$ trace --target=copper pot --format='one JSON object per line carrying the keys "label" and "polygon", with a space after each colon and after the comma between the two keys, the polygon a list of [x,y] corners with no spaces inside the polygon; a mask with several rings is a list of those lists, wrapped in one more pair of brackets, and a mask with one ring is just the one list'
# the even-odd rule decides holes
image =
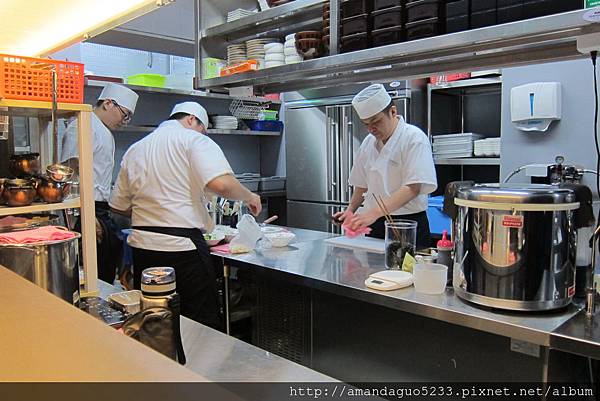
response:
{"label": "copper pot", "polygon": [[39,153],[26,153],[28,154],[13,155],[10,157],[9,164],[9,171],[14,175],[20,178],[23,178],[39,174],[40,170],[40,157]]}
{"label": "copper pot", "polygon": [[32,204],[36,195],[35,183],[33,181],[25,179],[16,179],[12,180],[6,180],[4,184],[3,197],[5,203],[9,206],[17,207],[22,206],[28,206]]}
{"label": "copper pot", "polygon": [[37,194],[44,202],[49,203],[57,203],[61,202],[68,196],[70,192],[70,188],[71,184],[63,182],[57,182],[47,177],[42,177],[39,182],[37,189]]}

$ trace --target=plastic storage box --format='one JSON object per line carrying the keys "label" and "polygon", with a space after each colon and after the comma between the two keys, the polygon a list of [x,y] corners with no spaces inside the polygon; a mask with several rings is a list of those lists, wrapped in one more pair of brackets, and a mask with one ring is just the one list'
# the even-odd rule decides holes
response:
{"label": "plastic storage box", "polygon": [[397,6],[395,7],[389,8],[378,11],[372,12],[373,28],[376,30],[394,27],[400,27],[403,23],[403,6]]}
{"label": "plastic storage box", "polygon": [[281,132],[283,129],[283,122],[279,121],[270,121],[264,120],[266,121],[248,121],[246,122],[249,128],[254,131],[264,131]]}
{"label": "plastic storage box", "polygon": [[374,0],[373,11],[389,8],[403,5],[407,2],[404,0]]}
{"label": "plastic storage box", "polygon": [[259,187],[259,191],[270,191],[281,190],[285,189],[286,177],[276,176],[266,177],[260,178]]}
{"label": "plastic storage box", "polygon": [[55,70],[57,75],[57,101],[68,103],[83,103],[84,81],[84,64],[69,62],[0,54],[0,98],[37,101],[52,101],[52,71]]}
{"label": "plastic storage box", "polygon": [[138,74],[132,75],[127,77],[127,84],[143,86],[156,87],[161,88],[165,86],[166,78],[164,75],[158,74]]}
{"label": "plastic storage box", "polygon": [[436,196],[434,197],[430,197],[428,203],[427,216],[429,221],[430,233],[435,234],[441,235],[445,229],[449,234],[451,231],[451,221],[450,217],[445,214],[443,211],[444,196]]}
{"label": "plastic storage box", "polygon": [[340,5],[342,19],[347,18],[353,17],[359,15],[370,13],[372,10],[372,0],[343,0]]}

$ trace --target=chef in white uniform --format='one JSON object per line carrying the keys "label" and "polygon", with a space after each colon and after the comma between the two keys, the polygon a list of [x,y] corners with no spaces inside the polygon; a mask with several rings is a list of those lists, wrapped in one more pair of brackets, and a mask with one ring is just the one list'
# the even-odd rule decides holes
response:
{"label": "chef in white uniform", "polygon": [[[137,104],[138,96],[135,92],[124,86],[112,83],[108,83],[101,93],[91,116],[91,120],[93,140],[93,169],[96,218],[98,278],[110,283],[114,281],[116,271],[122,263],[122,243],[117,234],[117,228],[113,221],[108,204],[112,183],[114,163],[115,141],[111,130],[117,130],[131,120]],[[63,163],[69,165],[78,171],[78,148],[77,121],[72,121],[68,126],[62,139],[60,158]]]}
{"label": "chef in white uniform", "polygon": [[232,169],[219,146],[205,135],[208,119],[206,110],[196,102],[185,102],[175,106],[171,113],[170,119],[162,123],[156,130],[130,147],[123,158],[120,171],[110,202],[111,208],[117,213],[131,215],[133,232],[128,236],[128,243],[133,249],[134,287],[140,289],[142,269],[155,266],[170,266],[175,269],[177,290],[181,297],[181,310],[183,315],[211,327],[220,328],[215,278],[209,251],[202,232],[212,232],[213,224],[206,207],[205,192],[210,191],[228,199],[244,201],[255,216],[261,212],[261,198],[247,189],[234,177]]}
{"label": "chef in white uniform", "polygon": [[426,213],[428,205],[428,195],[437,189],[437,181],[430,143],[425,133],[417,127],[406,123],[402,116],[398,115],[396,107],[382,84],[374,84],[364,89],[354,97],[352,104],[359,117],[370,133],[362,143],[350,175],[349,184],[355,188],[348,209],[335,215],[337,219],[343,221],[350,217],[349,212],[355,213],[349,222],[352,230],[368,226],[372,228],[371,236],[382,239],[385,235],[384,214],[374,198],[382,199],[393,218],[413,220],[417,222],[417,247],[430,246],[429,224]]}

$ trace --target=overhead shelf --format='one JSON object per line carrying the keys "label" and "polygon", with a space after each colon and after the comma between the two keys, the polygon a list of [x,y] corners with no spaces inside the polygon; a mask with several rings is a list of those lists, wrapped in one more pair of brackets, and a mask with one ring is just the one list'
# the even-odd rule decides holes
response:
{"label": "overhead shelf", "polygon": [[[427,76],[438,73],[482,70],[492,68],[580,58],[585,56],[577,51],[576,40],[579,35],[600,32],[600,24],[583,20],[585,9],[570,12],[428,38],[310,60],[304,62],[224,77],[196,81],[195,88],[235,87],[253,85],[258,92],[272,93],[343,84],[390,79],[407,79]],[[223,34],[226,27],[216,28],[211,32]],[[259,15],[246,18],[259,18]],[[301,3],[297,1],[288,4]]]}
{"label": "overhead shelf", "polygon": [[[207,131],[208,135],[232,135],[255,136],[280,136],[280,131],[263,131],[241,130],[217,129],[208,129]],[[153,131],[158,127],[150,126],[125,126],[118,129],[118,131],[123,132],[149,133]]]}
{"label": "overhead shelf", "polygon": [[280,131],[261,131],[239,130],[215,129],[208,129],[208,135],[228,135],[261,136],[280,136]]}
{"label": "overhead shelf", "polygon": [[500,158],[456,158],[454,159],[434,159],[434,163],[437,165],[495,165],[500,166]]}
{"label": "overhead shelf", "polygon": [[[196,90],[192,90],[169,88],[165,88],[144,86],[124,84],[120,84],[137,92],[144,93],[170,94],[175,95],[189,96],[210,99],[218,99],[227,100],[240,99],[263,102],[270,102],[273,104],[281,104],[281,102],[272,100],[262,97],[235,97],[225,94],[208,92]],[[104,87],[109,83],[105,81],[91,80],[86,79],[86,86],[93,87]]]}
{"label": "overhead shelf", "polygon": [[502,84],[502,77],[494,77],[492,78],[478,78],[466,79],[448,82],[443,84],[429,84],[429,90],[448,90],[462,88],[468,88]]}
{"label": "overhead shelf", "polygon": [[19,214],[34,213],[67,209],[76,208],[80,208],[80,201],[79,197],[74,199],[68,200],[61,203],[34,203],[30,206],[16,207],[0,206],[0,216],[12,215]]}
{"label": "overhead shelf", "polygon": [[250,37],[254,38],[267,35],[275,30],[280,36],[287,32],[296,32],[300,27],[322,22],[322,5],[329,0],[296,0],[234,21],[207,28],[201,32],[202,39],[213,39],[217,38],[224,39],[228,41],[239,40]]}

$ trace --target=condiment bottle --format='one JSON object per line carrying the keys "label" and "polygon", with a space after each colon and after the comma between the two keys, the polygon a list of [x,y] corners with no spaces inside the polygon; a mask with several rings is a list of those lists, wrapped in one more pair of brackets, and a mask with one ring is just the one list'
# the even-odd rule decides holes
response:
{"label": "condiment bottle", "polygon": [[450,240],[447,239],[447,232],[448,231],[444,230],[442,239],[437,242],[437,250],[438,252],[437,263],[445,265],[448,267],[447,285],[452,285],[453,269],[453,265],[452,252],[454,248],[454,243]]}

